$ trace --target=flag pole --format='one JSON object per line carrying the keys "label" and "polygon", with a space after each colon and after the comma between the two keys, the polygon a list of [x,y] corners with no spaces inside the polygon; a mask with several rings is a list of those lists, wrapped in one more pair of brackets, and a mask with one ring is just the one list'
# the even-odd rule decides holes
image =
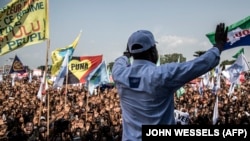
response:
{"label": "flag pole", "polygon": [[[49,121],[50,115],[50,93],[45,94],[47,95],[47,140],[49,141],[49,130],[50,132],[49,127],[50,123],[49,125],[50,119]],[[48,58],[48,53],[50,46],[50,39],[48,39],[47,44],[47,53],[46,57],[47,55],[46,59],[47,57],[46,61],[47,59],[46,64],[46,72],[47,72]],[[45,78],[45,82],[44,80],[46,86],[46,76]]]}
{"label": "flag pole", "polygon": [[[88,119],[87,120],[88,114],[88,103],[89,99],[88,101],[89,91],[89,85],[88,87],[89,83],[88,82],[86,83],[85,81],[85,84],[87,87],[87,92],[85,93],[86,95],[86,99],[85,103],[86,101],[85,110],[86,108],[85,113],[86,113],[85,116],[85,123],[86,123],[87,123]],[[86,124],[85,125],[85,129],[86,128]],[[88,85],[86,85],[86,84],[87,84]]]}
{"label": "flag pole", "polygon": [[[86,118],[85,116],[85,121],[87,124],[88,111],[88,103],[89,93],[89,89],[86,96],[86,116],[85,114]],[[86,125],[86,124],[85,123],[85,125]]]}
{"label": "flag pole", "polygon": [[[49,95],[50,96],[48,92],[47,97],[47,138],[46,136],[47,140],[48,141],[49,141],[49,133],[50,129],[49,128],[50,122],[49,117],[50,119],[50,99]],[[50,46],[50,36],[48,35],[47,43],[46,56],[46,63],[45,67],[46,73],[47,75],[47,73],[48,67],[47,69],[48,63],[48,57]],[[50,28],[49,23],[49,0],[44,1],[46,2],[47,9],[46,10],[47,23],[48,27],[47,26],[46,30],[49,31],[49,26]],[[46,84],[46,76],[44,80],[45,84]],[[49,32],[45,32],[48,34],[49,34]]]}
{"label": "flag pole", "polygon": [[[49,126],[49,107],[50,109],[49,104],[49,94],[50,93],[46,94],[46,77],[47,71],[48,67],[47,69],[48,63],[48,54],[50,41],[48,38],[47,43],[47,47],[46,56],[46,60],[44,74],[43,82],[40,83],[44,83],[42,85],[42,97],[40,101],[40,113],[39,118],[41,117],[41,113],[42,109],[43,105],[42,107],[43,100],[47,94],[47,129],[50,129],[48,128]],[[40,126],[40,121],[39,119],[38,125]],[[49,130],[47,130],[48,135],[49,134]]]}
{"label": "flag pole", "polygon": [[67,61],[66,69],[67,73],[66,71],[66,79],[65,90],[64,94],[66,95],[64,95],[65,101],[65,106],[66,108],[67,100],[67,92],[68,88],[67,90],[68,86],[68,63]]}

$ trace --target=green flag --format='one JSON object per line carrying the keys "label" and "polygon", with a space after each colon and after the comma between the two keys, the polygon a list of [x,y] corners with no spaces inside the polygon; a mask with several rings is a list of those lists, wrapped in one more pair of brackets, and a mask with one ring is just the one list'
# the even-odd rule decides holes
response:
{"label": "green flag", "polygon": [[231,57],[235,58],[239,58],[237,57],[241,54],[244,54],[244,48],[241,48],[236,54]]}
{"label": "green flag", "polygon": [[[225,45],[224,50],[230,49],[241,46],[249,46],[250,44],[250,16],[248,16],[228,26],[228,32],[227,37],[228,39],[226,44]],[[215,32],[210,32],[212,33],[207,33],[206,35],[210,42],[214,45],[215,43]]]}
{"label": "green flag", "polygon": [[180,88],[176,91],[177,97],[178,98],[184,94],[185,93],[185,89],[182,87]]}

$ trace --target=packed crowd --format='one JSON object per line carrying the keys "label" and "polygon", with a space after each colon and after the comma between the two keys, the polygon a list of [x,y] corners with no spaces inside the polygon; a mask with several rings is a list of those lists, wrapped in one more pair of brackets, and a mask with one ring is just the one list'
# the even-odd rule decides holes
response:
{"label": "packed crowd", "polygon": [[[86,87],[75,85],[67,85],[67,95],[64,94],[64,89],[53,89],[49,87],[46,92],[46,98],[49,98],[49,104],[45,101],[38,99],[37,95],[40,85],[41,79],[33,77],[32,82],[28,82],[28,78],[16,79],[14,85],[12,85],[12,78],[6,75],[0,83],[0,141],[10,141],[14,140],[23,141],[44,141],[48,138],[52,141],[64,140],[67,141],[120,141],[122,137],[122,120],[121,116],[122,112],[120,108],[119,96],[115,87],[111,87],[102,89],[98,89],[96,94],[89,96]],[[221,88],[216,92],[219,101],[218,105],[219,117],[216,124],[250,124],[250,82],[248,79],[236,88],[229,97],[228,92],[230,85],[227,85],[225,79],[221,79]],[[175,96],[175,109],[188,115],[184,122],[185,123],[196,125],[211,125],[216,97],[215,93],[210,89],[206,87],[203,88],[203,92],[201,95],[196,84],[188,83],[184,86],[185,92],[180,96]],[[49,134],[47,134],[47,128],[49,124]],[[49,107],[49,116],[47,116],[47,111]],[[181,121],[176,123],[182,124]]]}

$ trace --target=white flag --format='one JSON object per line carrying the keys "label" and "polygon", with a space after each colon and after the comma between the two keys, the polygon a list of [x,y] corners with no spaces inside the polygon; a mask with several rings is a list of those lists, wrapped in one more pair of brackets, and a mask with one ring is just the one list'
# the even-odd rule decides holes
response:
{"label": "white flag", "polygon": [[230,96],[234,93],[234,91],[236,84],[235,83],[231,83],[230,86],[229,91],[227,95]]}
{"label": "white flag", "polygon": [[[45,96],[43,100],[42,97],[43,85],[46,85],[45,86],[45,90],[49,89],[48,88],[48,85],[47,80],[44,82],[46,76],[45,71],[42,78],[41,77],[41,82],[38,93],[37,94],[37,98],[43,101],[44,103],[45,101]],[[44,83],[45,83],[46,84],[44,84]]]}
{"label": "white flag", "polygon": [[29,83],[33,82],[32,81],[32,74],[33,73],[29,72]]}
{"label": "white flag", "polygon": [[216,94],[216,99],[214,107],[213,116],[213,120],[212,118],[213,124],[214,126],[217,122],[219,116],[218,109],[218,97]]}
{"label": "white flag", "polygon": [[15,84],[16,74],[15,72],[12,76],[12,86],[13,88]]}
{"label": "white flag", "polygon": [[3,76],[4,75],[0,74],[0,82],[3,81]]}
{"label": "white flag", "polygon": [[203,79],[201,80],[203,80],[203,84],[204,86],[208,86],[209,85],[210,73],[211,72],[208,72],[202,75]]}
{"label": "white flag", "polygon": [[241,73],[249,70],[250,69],[247,61],[244,55],[242,54],[240,54],[237,59],[227,70],[229,74],[229,81],[232,83],[238,84],[239,82],[239,80],[238,80]]}
{"label": "white flag", "polygon": [[221,68],[217,67],[216,70],[216,88],[215,89],[216,91],[221,88],[221,82],[220,84],[221,78],[220,79],[221,75]]}

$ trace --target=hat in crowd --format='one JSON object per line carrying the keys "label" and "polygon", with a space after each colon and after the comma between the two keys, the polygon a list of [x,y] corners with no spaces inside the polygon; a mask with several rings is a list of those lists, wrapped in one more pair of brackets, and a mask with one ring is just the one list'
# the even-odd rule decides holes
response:
{"label": "hat in crowd", "polygon": [[[145,51],[149,49],[154,46],[156,42],[153,35],[150,31],[146,30],[139,30],[135,32],[129,37],[127,45],[128,45],[129,52],[132,53],[140,53]],[[137,48],[133,48],[133,47],[136,43],[137,44],[141,46],[141,48],[135,47]]]}
{"label": "hat in crowd", "polygon": [[14,100],[16,98],[12,97],[9,97],[9,100]]}
{"label": "hat in crowd", "polygon": [[43,115],[42,117],[41,115],[40,120],[46,120],[46,119]]}

